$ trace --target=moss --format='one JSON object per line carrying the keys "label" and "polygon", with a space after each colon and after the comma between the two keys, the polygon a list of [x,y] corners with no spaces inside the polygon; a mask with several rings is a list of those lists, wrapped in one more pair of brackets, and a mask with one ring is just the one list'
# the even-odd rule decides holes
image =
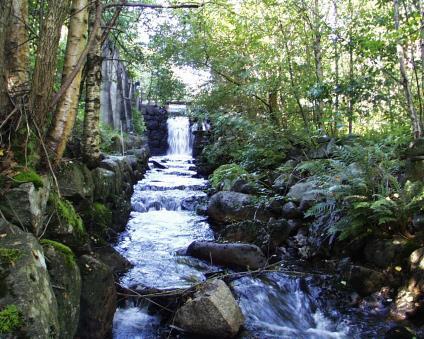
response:
{"label": "moss", "polygon": [[84,235],[85,233],[85,229],[84,224],[81,218],[76,211],[72,203],[65,199],[61,198],[55,193],[49,195],[49,202],[53,205],[61,219],[68,224],[73,226],[75,231],[79,233],[77,234]]}
{"label": "moss", "polygon": [[42,177],[39,175],[34,171],[30,169],[27,169],[22,171],[16,175],[12,178],[16,186],[23,183],[32,182],[36,188],[38,188],[43,187],[44,183]]}
{"label": "moss", "polygon": [[17,329],[22,326],[22,314],[14,304],[12,304],[7,306],[1,311],[0,312],[0,334],[5,334],[12,333]]}
{"label": "moss", "polygon": [[93,221],[104,230],[110,227],[112,220],[112,212],[108,207],[101,203],[97,202],[95,202],[92,206],[92,213]]}
{"label": "moss", "polygon": [[66,259],[66,263],[70,266],[74,267],[76,264],[75,254],[73,252],[69,247],[59,242],[51,240],[46,239],[42,239],[40,242],[42,246],[51,246],[64,255]]}
{"label": "moss", "polygon": [[12,249],[1,247],[0,248],[0,263],[8,265],[12,264],[18,260],[21,256],[22,255],[21,251],[20,251],[16,249]]}

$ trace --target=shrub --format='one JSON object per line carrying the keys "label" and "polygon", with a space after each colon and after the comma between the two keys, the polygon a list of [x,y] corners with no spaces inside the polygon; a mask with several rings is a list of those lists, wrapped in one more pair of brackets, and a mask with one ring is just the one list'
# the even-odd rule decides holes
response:
{"label": "shrub", "polygon": [[245,169],[240,166],[236,164],[227,164],[221,166],[215,170],[209,179],[212,185],[215,189],[230,190],[235,181],[240,178],[244,177],[248,177],[248,173]]}
{"label": "shrub", "polygon": [[330,236],[337,236],[340,240],[357,237],[374,232],[394,233],[398,232],[405,233],[413,213],[423,207],[424,197],[423,185],[419,183],[409,183],[401,184],[399,178],[405,164],[397,158],[400,151],[398,143],[389,138],[377,143],[367,142],[359,144],[341,146],[337,148],[333,159],[304,162],[297,166],[298,170],[307,171],[314,176],[308,178],[319,185],[317,192],[323,195],[324,199],[307,211],[306,216],[312,216],[319,219],[321,231]]}

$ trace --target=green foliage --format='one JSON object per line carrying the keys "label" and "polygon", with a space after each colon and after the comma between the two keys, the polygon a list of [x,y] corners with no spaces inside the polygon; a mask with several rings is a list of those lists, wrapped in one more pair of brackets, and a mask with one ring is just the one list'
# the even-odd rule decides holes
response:
{"label": "green foliage", "polygon": [[12,333],[20,327],[21,327],[23,323],[22,319],[22,315],[20,311],[18,309],[16,305],[12,304],[8,305],[4,308],[4,309],[0,311],[0,334],[10,334]]}
{"label": "green foliage", "polygon": [[42,186],[44,185],[43,178],[39,175],[34,171],[35,170],[30,169],[24,169],[12,178],[15,185],[19,185],[23,183],[32,182],[36,188],[44,187]]}
{"label": "green foliage", "polygon": [[1,247],[0,248],[0,263],[6,265],[11,265],[15,263],[21,256],[22,255],[21,251],[20,251],[16,249],[12,249]]}
{"label": "green foliage", "polygon": [[341,240],[360,236],[367,233],[388,233],[405,232],[411,219],[413,213],[423,208],[424,204],[424,184],[407,182],[402,185],[398,178],[403,170],[403,164],[398,158],[402,144],[396,139],[389,137],[378,143],[366,142],[336,147],[333,159],[315,160],[302,163],[297,166],[298,171],[306,171],[311,175],[308,179],[317,183],[320,188],[316,191],[325,198],[307,211],[306,216],[312,216],[320,220],[323,231],[332,236],[336,235]]}
{"label": "green foliage", "polygon": [[146,130],[147,129],[145,123],[144,118],[142,114],[139,110],[134,107],[132,109],[132,115],[134,130],[134,132],[140,135],[142,135]]}
{"label": "green foliage", "polygon": [[72,225],[74,229],[79,235],[84,236],[85,234],[85,229],[84,224],[81,218],[76,211],[72,203],[65,199],[59,197],[57,193],[51,193],[49,197],[49,201],[52,205],[56,211],[59,217],[61,222],[67,223],[68,225]]}
{"label": "green foliage", "polygon": [[273,169],[279,166],[286,156],[291,147],[291,133],[284,133],[277,130],[267,123],[260,123],[249,119],[238,114],[222,115],[212,117],[213,133],[213,142],[204,149],[203,154],[209,164],[220,165],[228,163],[237,163],[249,171],[258,171],[268,169]]}
{"label": "green foliage", "polygon": [[120,132],[107,125],[103,124],[101,124],[100,133],[100,148],[103,152],[108,153],[112,153],[113,151],[113,146],[115,142],[116,139],[120,140],[121,136]]}
{"label": "green foliage", "polygon": [[51,240],[46,239],[42,239],[39,243],[43,246],[51,246],[61,253],[65,256],[67,265],[71,267],[75,267],[76,265],[76,260],[75,255],[71,249],[67,246],[59,242]]}
{"label": "green foliage", "polygon": [[111,226],[112,220],[112,212],[108,207],[101,203],[97,202],[95,202],[91,207],[93,222],[103,230],[103,231],[107,229]]}
{"label": "green foliage", "polygon": [[235,164],[227,164],[221,166],[215,170],[209,179],[214,189],[230,190],[236,180],[242,178],[247,178],[249,175],[247,171],[239,165]]}

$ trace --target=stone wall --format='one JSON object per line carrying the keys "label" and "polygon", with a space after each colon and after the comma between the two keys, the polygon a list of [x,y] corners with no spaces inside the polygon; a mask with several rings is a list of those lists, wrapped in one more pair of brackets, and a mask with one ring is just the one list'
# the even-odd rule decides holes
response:
{"label": "stone wall", "polygon": [[82,163],[74,160],[62,163],[56,174],[60,195],[55,192],[56,186],[52,178],[35,174],[19,185],[13,182],[5,182],[0,197],[0,284],[5,292],[0,294],[0,311],[2,318],[9,324],[6,329],[3,325],[0,337],[15,338],[106,338],[111,337],[112,321],[117,305],[116,285],[114,279],[117,273],[123,272],[132,265],[108,244],[124,229],[131,209],[130,201],[134,184],[142,178],[147,166],[149,151],[147,145],[128,151],[127,156],[106,156],[97,168],[90,170]]}
{"label": "stone wall", "polygon": [[167,142],[168,134],[167,125],[168,113],[165,109],[156,105],[143,105],[140,107],[146,124],[148,141],[150,150],[152,155],[165,155],[168,148],[168,140]]}

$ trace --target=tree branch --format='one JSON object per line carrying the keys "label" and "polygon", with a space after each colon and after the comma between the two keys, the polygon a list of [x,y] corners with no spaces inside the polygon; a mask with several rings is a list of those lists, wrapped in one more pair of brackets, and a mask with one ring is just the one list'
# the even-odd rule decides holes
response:
{"label": "tree branch", "polygon": [[103,7],[104,10],[115,7],[138,7],[142,8],[161,9],[169,9],[188,8],[199,8],[204,6],[204,4],[186,3],[171,5],[166,5],[150,4],[138,2],[128,2],[121,3],[123,2],[119,3],[115,3],[105,4]]}

